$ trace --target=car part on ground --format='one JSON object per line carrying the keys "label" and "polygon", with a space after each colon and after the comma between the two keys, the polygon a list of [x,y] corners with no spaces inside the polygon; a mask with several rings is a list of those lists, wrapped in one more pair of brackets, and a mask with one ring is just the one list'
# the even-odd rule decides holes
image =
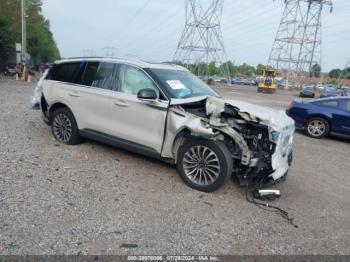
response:
{"label": "car part on ground", "polygon": [[264,201],[273,201],[279,198],[280,198],[281,194],[280,195],[280,190],[274,190],[262,189],[258,190],[258,189],[253,191],[253,197],[256,199]]}
{"label": "car part on ground", "polygon": [[[261,193],[260,195],[259,191],[255,190],[250,191],[248,188],[246,191],[246,200],[250,203],[255,205],[267,211],[275,212],[280,215],[291,224],[294,228],[298,228],[298,225],[294,223],[294,218],[291,218],[288,212],[285,210],[277,206],[271,205],[268,203],[255,200],[261,198]],[[279,197],[279,196],[278,192],[274,192],[274,197],[275,199]],[[250,199],[249,195],[253,195]],[[270,199],[265,199],[268,200]],[[266,200],[261,200],[264,201]]]}

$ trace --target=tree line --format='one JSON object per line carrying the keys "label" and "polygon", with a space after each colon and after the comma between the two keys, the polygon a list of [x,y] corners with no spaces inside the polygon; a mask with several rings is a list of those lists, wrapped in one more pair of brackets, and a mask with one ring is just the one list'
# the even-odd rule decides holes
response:
{"label": "tree line", "polygon": [[266,66],[259,64],[255,67],[244,63],[240,65],[236,65],[233,61],[228,61],[218,66],[215,62],[195,64],[185,64],[178,61],[173,61],[169,63],[174,63],[186,67],[193,73],[200,76],[219,76],[224,77],[229,73],[230,76],[252,77],[257,75],[261,75]]}
{"label": "tree line", "polygon": [[[30,55],[34,64],[53,61],[60,58],[60,54],[51,32],[49,20],[45,19],[42,13],[42,4],[41,0],[26,0],[26,10],[27,32],[27,51]],[[0,0],[0,67],[7,63],[13,54],[15,47],[15,43],[21,43],[21,0]]]}
{"label": "tree line", "polygon": [[343,70],[339,69],[334,69],[329,72],[329,77],[335,79],[350,79],[350,67],[347,68]]}

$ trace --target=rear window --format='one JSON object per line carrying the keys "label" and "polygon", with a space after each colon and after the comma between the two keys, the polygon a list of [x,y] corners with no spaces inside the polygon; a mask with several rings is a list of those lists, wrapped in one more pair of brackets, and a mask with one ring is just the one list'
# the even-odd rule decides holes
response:
{"label": "rear window", "polygon": [[338,108],[339,106],[339,102],[336,100],[329,100],[327,101],[317,102],[318,105],[329,107],[334,108]]}
{"label": "rear window", "polygon": [[73,82],[74,78],[80,67],[80,62],[73,62],[75,63],[70,63],[58,64],[54,65],[52,69],[50,71],[50,79],[55,81],[66,82],[68,83]]}
{"label": "rear window", "polygon": [[117,76],[117,71],[118,67],[117,64],[111,63],[100,63],[91,86],[103,89],[112,90],[117,90],[117,80],[116,82]]}
{"label": "rear window", "polygon": [[83,85],[88,86],[92,86],[93,82],[95,79],[96,74],[99,66],[99,62],[88,62],[86,68],[84,76],[82,83]]}

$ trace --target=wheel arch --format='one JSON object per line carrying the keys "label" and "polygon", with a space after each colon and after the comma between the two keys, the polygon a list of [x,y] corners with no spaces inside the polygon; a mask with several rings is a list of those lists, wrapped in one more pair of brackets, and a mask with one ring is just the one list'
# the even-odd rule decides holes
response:
{"label": "wheel arch", "polygon": [[52,119],[51,119],[53,112],[61,108],[66,108],[74,115],[70,107],[64,103],[60,102],[55,102],[51,105],[50,105],[47,112],[48,112],[48,116],[50,121],[50,123]]}
{"label": "wheel arch", "polygon": [[174,162],[175,164],[177,163],[178,151],[179,149],[183,144],[187,137],[191,136],[191,131],[186,127],[184,127],[177,133],[175,137],[172,145],[172,149]]}

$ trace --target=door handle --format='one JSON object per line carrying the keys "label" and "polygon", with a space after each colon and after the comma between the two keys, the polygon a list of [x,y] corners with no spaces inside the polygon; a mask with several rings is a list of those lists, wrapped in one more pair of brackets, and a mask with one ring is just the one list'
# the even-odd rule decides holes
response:
{"label": "door handle", "polygon": [[123,101],[114,101],[114,105],[121,107],[128,107],[129,105]]}
{"label": "door handle", "polygon": [[77,93],[75,92],[69,92],[69,96],[78,98],[79,97],[81,96]]}

